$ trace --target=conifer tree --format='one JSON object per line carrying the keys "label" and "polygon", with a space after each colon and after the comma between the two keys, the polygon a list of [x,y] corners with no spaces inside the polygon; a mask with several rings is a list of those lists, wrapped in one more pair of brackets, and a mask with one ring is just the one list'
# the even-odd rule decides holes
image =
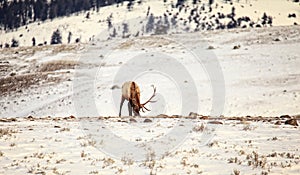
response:
{"label": "conifer tree", "polygon": [[58,28],[56,31],[54,31],[51,37],[51,42],[50,43],[51,45],[56,44],[61,44],[62,42],[62,37],[60,32]]}

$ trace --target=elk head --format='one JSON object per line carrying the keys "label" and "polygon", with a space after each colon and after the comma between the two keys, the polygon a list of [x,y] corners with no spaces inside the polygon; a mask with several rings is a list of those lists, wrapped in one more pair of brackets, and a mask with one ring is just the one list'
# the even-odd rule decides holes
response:
{"label": "elk head", "polygon": [[125,98],[128,102],[129,117],[130,116],[132,116],[132,110],[133,110],[135,117],[136,115],[140,116],[140,110],[142,110],[142,112],[146,112],[144,110],[150,111],[149,109],[145,107],[146,104],[150,102],[156,102],[151,100],[155,97],[156,89],[153,85],[153,91],[154,91],[151,97],[144,103],[140,103],[140,91],[139,86],[134,82],[130,81],[126,82],[125,82],[122,87],[122,94],[120,106],[119,116],[121,116],[121,111]]}

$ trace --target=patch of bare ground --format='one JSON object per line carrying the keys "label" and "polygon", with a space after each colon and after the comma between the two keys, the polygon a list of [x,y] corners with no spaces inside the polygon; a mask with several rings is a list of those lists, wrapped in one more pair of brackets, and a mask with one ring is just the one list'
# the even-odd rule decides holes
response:
{"label": "patch of bare ground", "polygon": [[5,75],[9,72],[12,72],[13,70],[13,66],[11,64],[10,65],[8,61],[0,61],[0,77]]}
{"label": "patch of bare ground", "polygon": [[15,75],[11,76],[3,77],[0,78],[0,94],[1,96],[6,95],[13,92],[22,92],[22,90],[34,85],[39,85],[43,83],[45,83],[52,82],[57,83],[61,81],[61,78],[59,77],[54,77],[48,76],[55,73],[50,73],[36,72],[38,73],[34,73],[19,75]]}
{"label": "patch of bare ground", "polygon": [[[241,37],[238,35],[230,37],[230,39],[223,42],[220,44],[231,44],[237,42],[237,41],[244,45],[260,44],[279,43],[283,43],[281,42],[288,43],[292,43],[299,42],[300,40],[300,36],[299,38],[300,32],[300,26],[276,26],[274,27],[269,28],[265,28],[245,29],[234,29],[233,31],[237,34],[242,33],[240,34],[245,34],[246,37]],[[220,31],[220,33],[225,32],[226,30],[224,31]],[[244,38],[241,41],[240,38]]]}
{"label": "patch of bare ground", "polygon": [[68,69],[73,69],[80,64],[76,61],[66,60],[59,60],[47,62],[37,65],[37,63],[33,61],[25,60],[23,58],[33,55],[38,52],[48,51],[50,55],[52,54],[54,55],[58,53],[65,52],[74,51],[79,49],[80,45],[58,45],[52,46],[48,46],[30,47],[24,47],[4,49],[1,51],[0,60],[0,96],[6,95],[17,92],[21,93],[23,90],[33,86],[40,86],[46,84],[56,84],[62,81],[67,79],[68,74],[71,71],[65,71]]}
{"label": "patch of bare ground", "polygon": [[19,131],[15,130],[11,129],[13,128],[0,128],[0,138],[2,138],[4,136],[10,136],[14,133],[16,133]]}
{"label": "patch of bare ground", "polygon": [[116,49],[128,49],[133,47],[138,48],[144,48],[142,47],[151,48],[160,47],[164,46],[164,47],[172,43],[172,41],[170,40],[165,39],[167,38],[156,36],[152,36],[150,37],[140,37],[132,39],[127,40],[116,47]]}
{"label": "patch of bare ground", "polygon": [[54,45],[36,46],[34,47],[30,46],[24,47],[8,48],[4,48],[1,50],[1,54],[8,55],[17,54],[20,56],[29,56],[34,54],[37,52],[46,51],[50,51],[54,54],[61,52],[68,52],[72,51],[79,50],[81,46],[80,44],[71,44],[65,45],[67,44],[64,44],[60,45]]}
{"label": "patch of bare ground", "polygon": [[[67,69],[74,69],[77,64],[76,62],[72,61],[66,61],[62,60],[60,61],[56,61],[45,63],[40,66],[38,70],[23,74],[18,75],[18,73],[13,72],[8,75],[9,76],[4,76],[0,77],[0,95],[5,95],[9,94],[13,92],[22,92],[22,90],[30,87],[34,85],[38,85],[50,83],[58,83],[64,80],[63,76],[59,76],[66,73],[62,72],[53,72],[55,71]],[[9,65],[8,64],[8,68],[2,70],[7,72],[12,70],[8,69]],[[29,67],[26,68],[29,69]]]}
{"label": "patch of bare ground", "polygon": [[50,72],[59,70],[68,69],[74,69],[75,67],[76,66],[80,64],[76,61],[68,60],[54,60],[56,61],[52,61],[44,63],[41,66],[40,64],[39,71],[42,72]]}

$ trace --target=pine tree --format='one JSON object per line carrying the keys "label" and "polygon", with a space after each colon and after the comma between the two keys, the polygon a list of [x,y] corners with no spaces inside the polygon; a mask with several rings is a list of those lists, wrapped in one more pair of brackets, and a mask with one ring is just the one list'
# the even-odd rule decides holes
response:
{"label": "pine tree", "polygon": [[81,0],[83,1],[82,6],[82,10],[85,10],[86,11],[90,9],[91,7],[91,5],[89,0]]}
{"label": "pine tree", "polygon": [[67,40],[68,38],[68,44],[71,42],[72,32],[69,32],[68,36]]}
{"label": "pine tree", "polygon": [[167,15],[164,15],[164,25],[167,31],[168,30],[170,29],[170,23]]}
{"label": "pine tree", "polygon": [[108,29],[111,29],[113,27],[112,24],[112,17],[108,17],[107,20]]}
{"label": "pine tree", "polygon": [[58,16],[58,12],[57,1],[55,0],[51,0],[49,8],[49,18],[52,20],[56,17]]}
{"label": "pine tree", "polygon": [[56,44],[61,44],[62,42],[62,38],[61,33],[58,28],[56,31],[54,31],[51,37],[51,42],[50,43],[51,45]]}
{"label": "pine tree", "polygon": [[117,31],[115,27],[112,32],[112,34],[109,34],[111,35],[109,36],[113,38],[117,36]]}
{"label": "pine tree", "polygon": [[27,12],[26,11],[25,2],[23,1],[19,1],[19,13],[18,11],[20,20],[20,25],[26,25],[27,19],[27,15],[26,17],[27,13],[26,15]]}
{"label": "pine tree", "polygon": [[106,2],[107,1],[101,0],[96,0],[96,7],[98,12],[100,8],[101,7],[105,6]]}
{"label": "pine tree", "polygon": [[171,23],[173,27],[176,27],[177,25],[177,21],[175,16],[174,15],[171,19]]}
{"label": "pine tree", "polygon": [[86,19],[90,19],[90,12],[87,12],[86,17]]}
{"label": "pine tree", "polygon": [[177,0],[176,7],[178,7],[182,5],[183,5],[185,0]]}
{"label": "pine tree", "polygon": [[[121,3],[128,2],[128,10],[132,10],[133,5],[135,0],[73,0],[0,0],[0,24],[6,31],[9,30],[15,29],[19,27],[27,24],[33,21],[44,21],[48,19],[53,19],[57,17],[64,16],[68,16],[73,13],[77,13],[83,11],[87,11],[91,9],[91,8],[99,10],[99,8],[104,6],[111,5],[117,3],[117,4]],[[185,0],[177,0],[182,2]],[[138,3],[143,1],[139,0]]]}
{"label": "pine tree", "polygon": [[41,20],[44,21],[48,19],[48,12],[49,6],[47,2],[47,0],[44,0],[43,3],[41,13]]}
{"label": "pine tree", "polygon": [[35,46],[36,44],[36,40],[34,36],[32,39],[32,46]]}
{"label": "pine tree", "polygon": [[127,3],[127,7],[128,11],[131,11],[133,7],[133,0],[129,0],[128,5]]}
{"label": "pine tree", "polygon": [[3,0],[1,4],[2,8],[1,8],[2,10],[0,16],[2,16],[0,19],[1,20],[1,24],[3,24],[4,28],[4,30],[7,30],[8,26],[8,17],[9,11],[8,11],[9,9],[8,8],[9,4],[8,6],[8,2],[7,0]]}
{"label": "pine tree", "polygon": [[12,29],[14,28],[15,20],[14,16],[15,12],[14,13],[15,9],[12,4],[9,4],[7,8],[6,20],[7,26],[8,29]]}
{"label": "pine tree", "polygon": [[28,17],[31,21],[33,18],[33,13],[34,9],[33,11],[34,7],[33,8],[34,4],[34,0],[30,0],[29,4],[28,5]]}
{"label": "pine tree", "polygon": [[20,21],[19,14],[21,10],[20,11],[19,2],[16,0],[14,0],[12,6],[12,10],[13,8],[12,12],[13,16],[12,15],[13,20],[12,29],[20,27]]}
{"label": "pine tree", "polygon": [[47,0],[38,0],[34,3],[33,7],[34,15],[34,21],[40,20],[44,20],[43,21],[47,19],[48,15],[48,5]]}
{"label": "pine tree", "polygon": [[73,1],[67,0],[57,0],[55,1],[57,8],[57,16],[69,16],[72,12],[72,7],[71,7],[73,3]]}
{"label": "pine tree", "polygon": [[72,9],[74,4],[74,0],[66,0],[66,4],[65,2],[66,6],[66,11],[65,9],[66,13],[65,11],[66,15],[66,16],[70,16],[73,12]]}
{"label": "pine tree", "polygon": [[128,34],[129,30],[128,25],[127,23],[124,23],[122,24],[123,28],[123,38],[127,38],[128,35],[125,35]]}
{"label": "pine tree", "polygon": [[148,33],[152,32],[154,28],[154,24],[155,20],[153,14],[151,13],[148,19],[148,21],[146,25],[146,33]]}

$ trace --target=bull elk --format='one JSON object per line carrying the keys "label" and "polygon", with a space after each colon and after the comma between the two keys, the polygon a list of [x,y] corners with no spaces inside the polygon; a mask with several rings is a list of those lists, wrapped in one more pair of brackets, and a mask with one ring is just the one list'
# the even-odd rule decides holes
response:
{"label": "bull elk", "polygon": [[129,117],[130,116],[132,116],[132,111],[133,111],[135,116],[140,116],[140,110],[142,110],[142,112],[145,112],[144,109],[148,111],[151,111],[145,107],[146,104],[150,102],[152,103],[156,101],[152,101],[153,97],[155,97],[156,89],[153,85],[153,90],[154,90],[153,94],[146,102],[141,104],[140,101],[140,91],[139,87],[136,83],[132,81],[127,81],[129,82],[125,82],[122,86],[122,94],[120,106],[119,116],[121,116],[121,111],[125,98],[128,102]]}

